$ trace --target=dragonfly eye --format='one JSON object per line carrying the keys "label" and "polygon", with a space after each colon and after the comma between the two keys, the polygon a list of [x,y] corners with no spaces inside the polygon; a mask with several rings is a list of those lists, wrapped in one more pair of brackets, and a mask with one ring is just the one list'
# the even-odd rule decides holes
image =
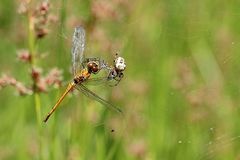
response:
{"label": "dragonfly eye", "polygon": [[99,70],[98,66],[94,66],[92,69],[93,74],[94,73],[97,73]]}
{"label": "dragonfly eye", "polygon": [[99,67],[97,63],[95,62],[89,62],[87,66],[89,71],[90,72],[95,74],[99,71]]}

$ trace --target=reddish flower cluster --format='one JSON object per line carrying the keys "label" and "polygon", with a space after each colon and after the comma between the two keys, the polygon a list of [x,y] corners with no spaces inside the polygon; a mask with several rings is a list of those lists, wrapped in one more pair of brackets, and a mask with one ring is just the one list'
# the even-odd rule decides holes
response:
{"label": "reddish flower cluster", "polygon": [[211,116],[211,112],[208,111],[217,106],[219,101],[222,96],[222,86],[217,83],[205,85],[203,85],[201,81],[197,81],[197,76],[194,71],[194,66],[189,59],[185,59],[180,61],[177,64],[176,77],[173,81],[173,88],[181,92],[181,93],[185,99],[192,108],[189,112],[189,120],[192,122],[197,122],[205,120],[207,116]]}
{"label": "reddish flower cluster", "polygon": [[28,50],[21,49],[23,50],[19,50],[17,53],[17,57],[20,61],[30,63],[31,61],[32,56],[31,55]]}
{"label": "reddish flower cluster", "polygon": [[129,146],[129,150],[130,154],[137,158],[138,159],[146,159],[143,157],[145,157],[147,149],[147,147],[146,143],[142,140],[139,140],[133,143]]}
{"label": "reddish flower cluster", "polygon": [[[30,87],[25,86],[22,82],[17,81],[15,77],[4,75],[1,77],[0,78],[0,89],[4,87],[9,85],[14,87],[20,95],[26,95],[31,94],[34,92],[47,92],[48,88],[50,88],[50,86],[53,86],[57,88],[61,86],[62,80],[62,73],[59,69],[55,68],[51,69],[46,76],[43,76],[42,74],[42,70],[41,68],[33,67],[31,70],[30,75],[33,81],[33,85],[29,85]],[[31,62],[32,57],[28,50],[24,49],[18,51],[17,56],[18,60],[19,60],[22,62],[30,64]]]}
{"label": "reddish flower cluster", "polygon": [[116,0],[112,1],[102,0],[96,0],[92,2],[91,11],[93,16],[97,19],[101,19],[105,20],[112,19],[118,19],[122,16],[120,15],[124,12],[119,12],[119,8],[123,7],[125,9],[123,10],[128,10],[130,5],[128,1],[124,0]]}
{"label": "reddish flower cluster", "polygon": [[[61,71],[55,68],[51,69],[48,74],[47,73],[44,77],[42,74],[42,69],[35,67],[33,62],[35,62],[37,58],[42,57],[39,55],[40,56],[33,56],[32,52],[36,53],[33,55],[36,55],[37,51],[37,50],[31,49],[36,47],[33,47],[28,50],[19,50],[17,54],[17,57],[19,61],[30,64],[29,66],[31,67],[30,76],[32,79],[32,83],[28,85],[30,87],[27,87],[22,83],[18,81],[14,78],[10,76],[3,75],[0,79],[0,88],[2,88],[8,85],[14,86],[16,89],[20,94],[20,95],[24,95],[39,92],[46,92],[50,86],[60,87],[62,80],[62,75]],[[22,0],[18,9],[18,13],[27,15],[28,21],[28,26],[30,30],[30,33],[35,34],[35,36],[33,42],[36,42],[37,39],[42,38],[47,35],[48,31],[47,27],[48,27],[49,23],[58,21],[57,20],[57,18],[49,13],[50,7],[50,3],[46,0],[41,2],[36,6],[38,7],[32,7],[35,5],[33,1],[27,0]]]}
{"label": "reddish flower cluster", "polygon": [[62,86],[61,85],[62,79],[62,71],[58,70],[60,69],[54,68],[53,69],[52,68],[46,76],[45,79],[46,84],[50,86],[52,85],[58,87]]}
{"label": "reddish flower cluster", "polygon": [[0,88],[6,87],[8,85],[15,87],[17,91],[20,95],[25,95],[32,94],[32,90],[24,85],[24,84],[18,81],[14,78],[10,76],[6,75],[2,75],[4,76],[0,77]]}
{"label": "reddish flower cluster", "polygon": [[96,18],[106,19],[111,18],[116,18],[117,14],[115,8],[114,10],[114,5],[112,5],[112,3],[107,2],[106,4],[106,1],[93,1],[92,7],[91,10],[93,14]]}
{"label": "reddish flower cluster", "polygon": [[31,9],[30,6],[30,2],[26,1],[22,1],[18,9],[18,13],[23,14],[28,13],[30,22],[32,24],[30,24],[33,28],[35,32],[37,38],[42,38],[48,34],[49,33],[49,29],[48,31],[47,27],[50,22],[56,22],[57,20],[56,16],[51,15],[49,14],[50,6],[49,2],[48,1],[44,1],[39,4],[36,8],[37,9]]}
{"label": "reddish flower cluster", "polygon": [[51,69],[48,74],[44,77],[43,75],[42,77],[42,70],[39,68],[33,68],[31,72],[31,75],[33,80],[36,85],[35,87],[35,91],[40,92],[46,92],[49,87],[51,86],[60,87],[62,82],[62,73],[59,69],[55,68]]}
{"label": "reddish flower cluster", "polygon": [[38,6],[33,15],[34,19],[34,26],[35,32],[37,37],[40,38],[44,37],[48,32],[48,29],[46,28],[48,20],[48,16],[49,8],[50,6],[48,2],[46,1],[47,2],[43,2]]}
{"label": "reddish flower cluster", "polygon": [[48,88],[51,86],[57,87],[57,88],[61,86],[62,80],[62,73],[59,69],[55,68],[51,69],[48,74],[44,77],[43,75],[42,77],[42,70],[38,68],[33,68],[31,72],[31,76],[34,82],[35,86],[28,87],[21,82],[16,80],[17,79],[13,77],[8,75],[4,75],[1,77],[0,78],[0,89],[1,89],[7,86],[13,86],[17,91],[20,95],[28,95],[33,93],[34,92],[47,92]]}

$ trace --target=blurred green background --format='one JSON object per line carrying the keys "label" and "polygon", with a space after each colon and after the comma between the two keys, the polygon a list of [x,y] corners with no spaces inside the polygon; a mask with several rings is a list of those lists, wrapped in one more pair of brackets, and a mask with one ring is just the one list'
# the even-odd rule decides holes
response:
{"label": "blurred green background", "polygon": [[[42,68],[43,74],[56,67],[63,71],[63,85],[59,88],[49,87],[45,93],[34,93],[30,95],[22,96],[18,94],[15,87],[7,85],[0,90],[0,160],[16,159],[73,160],[91,159],[106,160],[117,159],[142,160],[227,160],[240,158],[240,129],[239,125],[240,115],[239,106],[240,74],[240,1],[231,0],[227,1],[223,0],[214,1],[208,0],[195,1],[185,0],[180,1],[166,0],[141,0],[137,1],[119,0],[108,1],[104,0],[55,0],[49,1],[48,18],[47,24],[41,24],[47,33],[44,37],[35,39],[36,32],[31,30],[30,21],[44,1],[18,0],[13,1],[1,0],[0,11],[0,67],[2,75],[10,75],[30,87],[33,83],[30,73],[32,67],[36,66]],[[67,96],[60,107],[46,125],[40,121],[55,103],[72,77],[70,72],[71,64],[71,36],[77,24],[85,27],[87,36],[87,42],[85,55],[89,57],[101,57],[111,63],[116,52],[126,59],[127,67],[124,78],[117,87],[99,86],[89,87],[112,103],[123,109],[124,116],[107,110],[100,104],[76,92]],[[30,52],[34,50],[35,62],[31,64],[24,63],[17,59],[17,52],[23,49]],[[33,20],[36,28],[40,25],[37,18]]]}

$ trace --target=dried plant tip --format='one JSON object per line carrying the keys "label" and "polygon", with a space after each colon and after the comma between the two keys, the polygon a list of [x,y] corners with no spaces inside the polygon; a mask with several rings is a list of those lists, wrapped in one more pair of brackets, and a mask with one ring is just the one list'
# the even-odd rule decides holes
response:
{"label": "dried plant tip", "polygon": [[31,76],[34,81],[37,82],[39,81],[42,71],[42,69],[40,68],[33,67],[35,68],[32,68],[31,72]]}
{"label": "dried plant tip", "polygon": [[61,85],[62,81],[62,71],[57,68],[54,68],[50,70],[48,74],[45,78],[45,83],[46,81],[47,85],[54,85],[58,87]]}
{"label": "dried plant tip", "polygon": [[27,13],[28,9],[27,11],[27,4],[23,2],[22,1],[18,7],[17,11],[18,12],[16,13],[23,14]]}
{"label": "dried plant tip", "polygon": [[113,19],[117,17],[117,15],[114,4],[109,2],[110,1],[93,1],[92,7],[91,10],[92,14],[96,17],[102,19],[107,19],[111,18]]}
{"label": "dried plant tip", "polygon": [[12,77],[7,75],[3,75],[0,79],[0,86],[3,86],[1,87],[8,85],[16,85],[17,82],[15,78]]}
{"label": "dried plant tip", "polygon": [[20,95],[28,95],[32,94],[32,90],[23,85],[21,82],[17,82],[15,86],[17,90]]}
{"label": "dried plant tip", "polygon": [[49,15],[48,17],[50,5],[51,4],[47,1],[43,1],[45,2],[40,3],[38,7],[37,7],[33,13],[34,21],[34,29],[36,36],[36,38],[42,38],[48,34],[48,30],[47,27],[49,20]]}
{"label": "dried plant tip", "polygon": [[3,75],[0,79],[0,86],[1,88],[6,86],[9,78],[8,77],[7,75]]}
{"label": "dried plant tip", "polygon": [[44,78],[40,78],[40,79],[37,83],[37,91],[42,92],[47,92],[47,83],[46,83]]}
{"label": "dried plant tip", "polygon": [[42,38],[48,34],[48,30],[44,28],[38,28],[40,29],[36,29],[36,32],[37,38]]}
{"label": "dried plant tip", "polygon": [[48,20],[50,23],[56,23],[58,21],[58,17],[56,15],[50,14],[49,13]]}
{"label": "dried plant tip", "polygon": [[143,159],[143,158],[146,153],[147,148],[146,143],[142,140],[138,140],[138,141],[134,143],[129,146],[129,152],[136,157],[138,157],[138,159]]}
{"label": "dried plant tip", "polygon": [[46,2],[42,2],[40,5],[39,10],[42,12],[47,12],[49,10],[49,6],[50,6],[49,2],[45,1]]}
{"label": "dried plant tip", "polygon": [[19,50],[17,53],[17,57],[20,61],[25,62],[26,62],[30,63],[31,61],[31,55],[28,50],[24,50],[23,48],[23,50]]}
{"label": "dried plant tip", "polygon": [[14,78],[10,76],[6,75],[3,75],[0,79],[0,86],[1,88],[6,86],[9,85],[14,86],[12,87],[16,88],[17,92],[21,95],[23,95],[32,94],[32,90],[23,85],[22,83],[18,81]]}

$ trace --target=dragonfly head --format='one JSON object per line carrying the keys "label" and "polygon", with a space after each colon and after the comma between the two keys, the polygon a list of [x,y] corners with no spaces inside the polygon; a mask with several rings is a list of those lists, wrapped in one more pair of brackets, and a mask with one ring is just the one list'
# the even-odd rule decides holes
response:
{"label": "dragonfly head", "polygon": [[88,62],[87,66],[89,74],[90,73],[94,73],[94,74],[98,73],[100,69],[98,63],[94,61],[89,61],[91,62]]}
{"label": "dragonfly head", "polygon": [[120,71],[124,71],[126,67],[126,64],[124,58],[120,57],[117,57],[114,61],[115,65],[114,63],[116,69]]}

